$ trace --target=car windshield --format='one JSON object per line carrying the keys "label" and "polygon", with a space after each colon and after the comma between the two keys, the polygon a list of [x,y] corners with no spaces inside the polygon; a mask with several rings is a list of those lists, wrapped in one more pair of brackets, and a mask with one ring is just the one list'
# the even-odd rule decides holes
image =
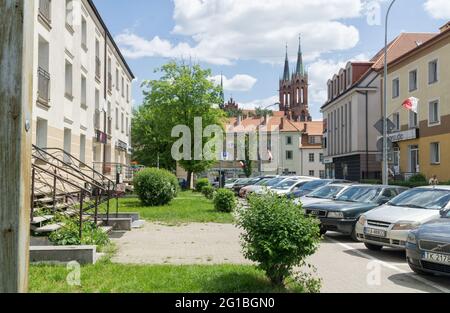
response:
{"label": "car windshield", "polygon": [[293,186],[299,182],[296,180],[290,180],[282,182],[274,187],[274,189],[281,190],[287,190],[291,188]]}
{"label": "car windshield", "polygon": [[264,179],[255,184],[255,186],[267,186],[267,185],[270,180],[271,179]]}
{"label": "car windshield", "polygon": [[382,188],[372,187],[351,187],[340,195],[340,196],[336,198],[336,200],[341,201],[355,202],[368,203],[372,202],[376,199],[380,192],[381,192]]}
{"label": "car windshield", "polygon": [[286,179],[284,178],[275,178],[271,180],[267,183],[267,185],[265,186],[269,187],[273,187],[277,185]]}
{"label": "car windshield", "polygon": [[325,199],[332,199],[344,189],[344,187],[340,186],[325,186],[313,192],[310,195],[306,196],[312,198]]}
{"label": "car windshield", "polygon": [[413,189],[403,193],[391,200],[388,204],[394,206],[413,208],[423,209],[440,210],[446,207],[450,199],[450,190],[432,189]]}
{"label": "car windshield", "polygon": [[312,191],[324,186],[330,183],[330,181],[324,180],[318,180],[316,181],[312,181],[307,183],[302,186],[302,190],[307,191]]}
{"label": "car windshield", "polygon": [[262,180],[260,179],[262,178],[254,178],[252,179],[251,179],[247,182],[245,183],[249,185],[254,185]]}
{"label": "car windshield", "polygon": [[227,184],[231,184],[238,181],[237,179],[228,179],[224,182]]}

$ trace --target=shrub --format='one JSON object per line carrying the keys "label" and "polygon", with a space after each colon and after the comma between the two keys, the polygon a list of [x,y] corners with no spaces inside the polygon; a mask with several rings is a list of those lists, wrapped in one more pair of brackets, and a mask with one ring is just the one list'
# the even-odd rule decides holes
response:
{"label": "shrub", "polygon": [[179,189],[178,182],[175,176],[168,171],[154,168],[150,168],[148,169],[142,170],[135,175],[133,182],[134,189],[144,206],[149,206],[167,205],[175,196],[176,198]]}
{"label": "shrub", "polygon": [[306,216],[298,206],[285,197],[280,198],[270,194],[256,196],[252,194],[249,198],[249,208],[242,208],[238,213],[238,226],[244,230],[244,234],[241,236],[244,254],[246,258],[257,263],[259,268],[263,270],[274,285],[284,287],[286,278],[293,277],[293,267],[305,265],[305,259],[316,252],[320,239],[319,223],[316,219]]}
{"label": "shrub", "polygon": [[420,174],[417,174],[413,176],[409,179],[409,182],[414,183],[426,183],[427,179],[426,178],[423,174],[419,173]]}
{"label": "shrub", "polygon": [[58,230],[50,234],[49,239],[52,242],[56,245],[64,246],[67,245],[96,245],[100,247],[107,245],[110,241],[108,235],[103,231],[96,226],[94,222],[89,221],[83,222],[82,229],[82,235],[81,240],[79,234],[79,221],[74,219],[66,218],[61,221],[65,225]]}
{"label": "shrub", "polygon": [[211,185],[208,179],[206,178],[201,178],[203,179],[198,179],[195,186],[195,191],[199,192],[203,192],[202,191],[205,186],[209,186]]}
{"label": "shrub", "polygon": [[231,212],[235,209],[237,205],[237,201],[235,195],[231,190],[225,189],[220,189],[218,190],[217,190],[214,196],[214,205],[216,210],[222,212],[227,212],[227,213]]}
{"label": "shrub", "polygon": [[210,185],[206,186],[204,186],[202,190],[202,193],[207,199],[212,200],[214,198],[215,188]]}

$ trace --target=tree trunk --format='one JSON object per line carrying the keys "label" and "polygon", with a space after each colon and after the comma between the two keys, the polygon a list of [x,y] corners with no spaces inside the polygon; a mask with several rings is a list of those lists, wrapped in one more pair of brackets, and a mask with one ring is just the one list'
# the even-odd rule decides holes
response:
{"label": "tree trunk", "polygon": [[192,171],[187,171],[187,188],[188,190],[192,190],[193,188],[192,179],[192,175],[193,175]]}

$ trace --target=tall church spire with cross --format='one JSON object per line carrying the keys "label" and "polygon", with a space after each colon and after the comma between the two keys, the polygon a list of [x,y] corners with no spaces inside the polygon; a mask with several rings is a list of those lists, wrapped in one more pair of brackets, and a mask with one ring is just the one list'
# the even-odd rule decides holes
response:
{"label": "tall church spire with cross", "polygon": [[311,116],[309,112],[308,97],[308,75],[305,70],[303,59],[301,36],[299,36],[299,43],[297,63],[295,72],[291,74],[289,68],[289,61],[287,47],[286,48],[286,55],[283,76],[279,83],[279,95],[280,111],[283,111],[287,117],[295,121],[306,122],[311,120]]}

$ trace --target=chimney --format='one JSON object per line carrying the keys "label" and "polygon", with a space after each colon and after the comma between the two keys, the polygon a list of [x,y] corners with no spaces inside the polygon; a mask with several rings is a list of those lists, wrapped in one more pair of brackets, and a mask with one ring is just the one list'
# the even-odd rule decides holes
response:
{"label": "chimney", "polygon": [[283,130],[284,129],[285,117],[282,117],[281,120],[280,126],[280,130]]}
{"label": "chimney", "polygon": [[306,123],[304,123],[304,133],[307,133],[308,124]]}
{"label": "chimney", "polygon": [[441,27],[440,28],[440,32],[442,33],[448,30],[449,28],[450,30],[450,21],[448,22],[444,25]]}

